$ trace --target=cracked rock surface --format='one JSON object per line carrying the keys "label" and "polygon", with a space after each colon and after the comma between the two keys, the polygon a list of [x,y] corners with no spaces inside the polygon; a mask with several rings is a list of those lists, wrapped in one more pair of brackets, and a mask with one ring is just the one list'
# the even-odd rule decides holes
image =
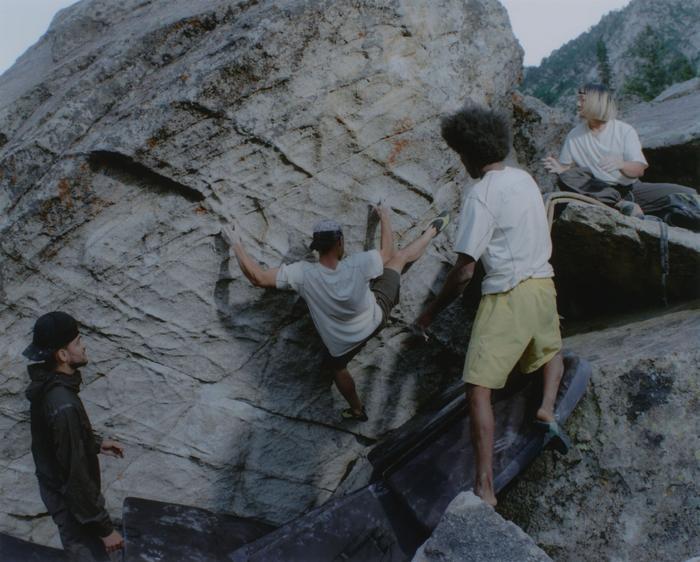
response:
{"label": "cracked rock surface", "polygon": [[592,379],[587,393],[565,426],[575,446],[564,458],[549,451],[537,459],[521,476],[499,504],[499,512],[522,528],[555,560],[577,562],[607,560],[654,562],[685,560],[700,552],[700,473],[700,441],[697,429],[700,425],[698,398],[700,394],[700,312],[695,308],[566,338],[565,346],[590,361],[593,367]]}
{"label": "cracked rock surface", "polygon": [[110,512],[116,516],[126,495],[183,503],[281,524],[329,498],[370,443],[411,417],[422,399],[459,375],[460,363],[441,348],[462,349],[467,327],[431,348],[404,349],[405,325],[414,319],[451,259],[451,230],[436,240],[426,256],[407,273],[392,324],[350,365],[372,421],[365,424],[341,423],[338,413],[344,402],[318,370],[320,346],[304,304],[291,293],[256,290],[248,284],[218,234],[221,225],[236,219],[251,255],[269,266],[310,257],[307,247],[312,224],[321,217],[337,217],[345,226],[349,252],[359,251],[377,239],[368,225],[367,205],[385,197],[393,207],[399,245],[419,233],[439,209],[457,209],[466,177],[459,162],[439,139],[439,117],[470,99],[511,111],[511,93],[521,71],[522,51],[512,35],[505,10],[494,0],[381,1],[222,0],[84,0],[58,13],[46,35],[0,78],[0,389],[0,531],[38,542],[56,544],[56,532],[39,499],[29,447],[28,403],[22,394],[27,381],[22,353],[38,315],[63,308],[80,319],[91,363],[84,371],[83,399],[95,427],[126,444],[126,459],[103,458],[103,487]]}

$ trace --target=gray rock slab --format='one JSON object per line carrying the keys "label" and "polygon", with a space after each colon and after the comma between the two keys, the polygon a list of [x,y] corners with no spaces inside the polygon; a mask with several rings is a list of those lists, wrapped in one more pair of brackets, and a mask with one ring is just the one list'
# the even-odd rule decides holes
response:
{"label": "gray rock slab", "polygon": [[528,468],[499,504],[499,511],[520,526],[555,560],[588,561],[611,560],[649,562],[674,562],[687,559],[700,553],[700,477],[700,440],[697,429],[700,425],[697,403],[700,392],[700,311],[695,308],[655,316],[647,319],[566,338],[564,345],[592,362],[593,374],[589,391],[566,426],[575,446],[566,457],[544,454]]}
{"label": "gray rock slab", "polygon": [[686,95],[700,89],[700,77],[697,77],[690,80],[674,84],[670,86],[651,101],[655,102],[661,102]]}
{"label": "gray rock slab", "polygon": [[637,105],[627,110],[622,119],[634,126],[638,133],[644,149],[653,149],[689,143],[700,138],[700,121],[696,117],[700,112],[700,90],[694,89],[683,95],[660,101],[654,101]]}
{"label": "gray rock slab", "polygon": [[634,126],[639,134],[649,165],[643,179],[647,181],[678,183],[700,189],[700,117],[700,79],[695,79],[675,86],[651,102],[638,104],[625,111],[622,119]]}
{"label": "gray rock slab", "polygon": [[522,529],[513,523],[504,519],[491,507],[470,491],[459,493],[449,505],[445,513],[428,541],[422,545],[414,557],[412,562],[444,562],[457,560],[467,562],[542,562],[551,560]]}

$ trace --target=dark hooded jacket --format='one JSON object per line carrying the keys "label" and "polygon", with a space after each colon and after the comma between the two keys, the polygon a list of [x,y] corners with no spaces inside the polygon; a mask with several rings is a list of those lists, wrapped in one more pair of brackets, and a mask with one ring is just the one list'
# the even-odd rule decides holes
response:
{"label": "dark hooded jacket", "polygon": [[109,535],[113,529],[101,491],[100,470],[98,456],[102,439],[95,436],[81,400],[78,395],[82,380],[79,372],[69,375],[53,372],[43,364],[35,364],[28,367],[31,382],[25,393],[30,402],[32,452],[36,467],[36,475],[41,485],[55,491],[64,498],[67,509],[79,523],[85,525],[90,533],[102,537]]}

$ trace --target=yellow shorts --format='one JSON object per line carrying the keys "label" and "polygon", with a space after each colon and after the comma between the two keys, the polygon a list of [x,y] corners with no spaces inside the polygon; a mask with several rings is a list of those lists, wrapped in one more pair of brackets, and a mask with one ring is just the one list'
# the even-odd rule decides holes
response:
{"label": "yellow shorts", "polygon": [[464,368],[463,380],[467,383],[498,390],[504,386],[509,375],[517,363],[521,372],[530,373],[540,368],[557,354],[562,346],[556,302],[556,292],[552,278],[535,279],[531,278],[522,282],[508,292],[482,296],[473,327]]}

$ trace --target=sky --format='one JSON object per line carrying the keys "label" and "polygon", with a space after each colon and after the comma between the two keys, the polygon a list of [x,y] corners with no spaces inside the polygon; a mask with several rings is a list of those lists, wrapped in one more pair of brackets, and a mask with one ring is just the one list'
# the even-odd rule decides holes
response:
{"label": "sky", "polygon": [[[597,23],[603,15],[612,10],[619,9],[628,4],[630,0],[500,0],[508,10],[514,33],[525,50],[525,66],[538,65],[541,60],[555,49],[584,32]],[[37,41],[47,29],[51,20],[57,11],[75,2],[75,0],[0,0],[0,74],[8,69],[25,50]]]}

